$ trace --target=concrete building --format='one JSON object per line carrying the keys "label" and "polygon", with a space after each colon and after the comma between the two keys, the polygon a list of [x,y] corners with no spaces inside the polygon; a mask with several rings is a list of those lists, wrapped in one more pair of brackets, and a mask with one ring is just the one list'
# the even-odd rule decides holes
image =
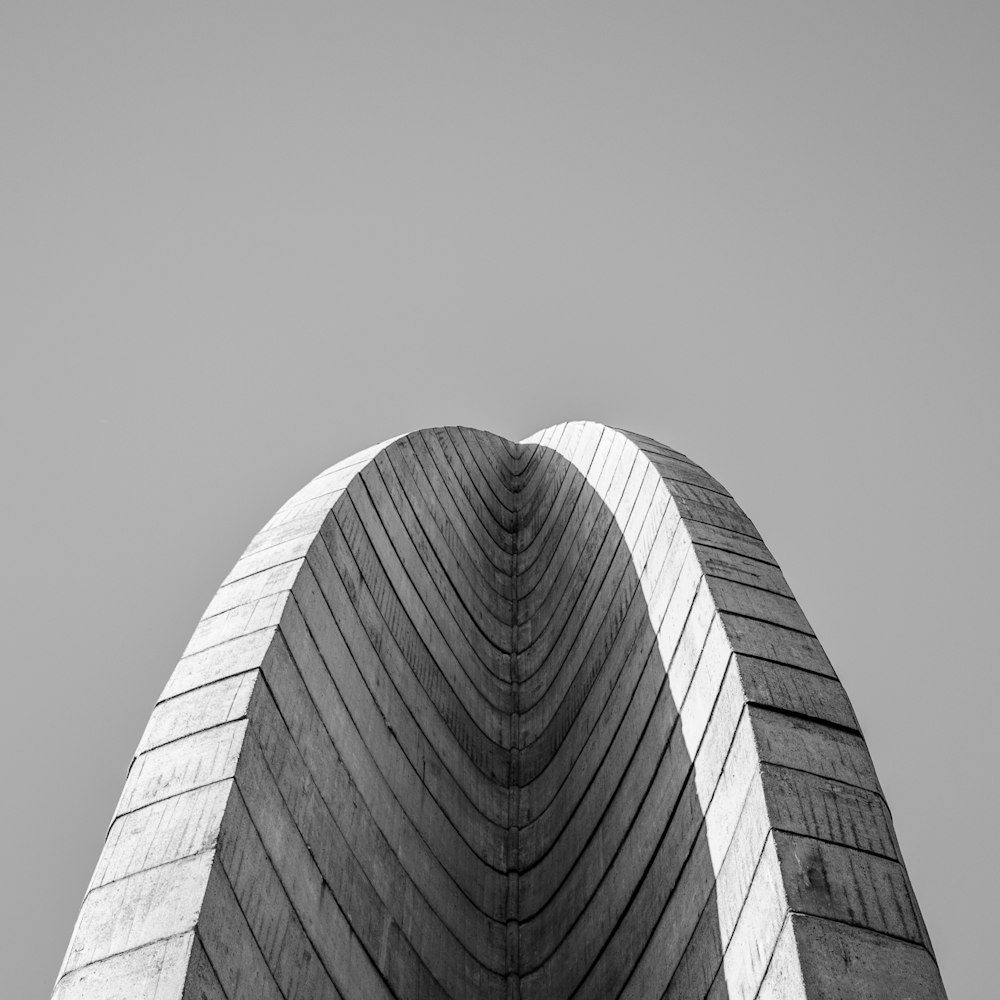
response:
{"label": "concrete building", "polygon": [[484,998],[488,1000],[842,998],[930,1000],[945,993],[871,760],[845,692],[765,544],[727,490],[685,456],[636,434],[580,421],[556,426],[518,444],[470,428],[425,429],[377,446],[326,470],[289,500],[254,538],[207,608],[141,739],[55,988],[58,1000]]}

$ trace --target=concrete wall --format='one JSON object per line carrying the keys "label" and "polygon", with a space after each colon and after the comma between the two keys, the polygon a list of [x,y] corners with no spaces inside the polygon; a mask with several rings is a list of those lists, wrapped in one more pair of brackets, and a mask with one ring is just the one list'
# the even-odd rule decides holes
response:
{"label": "concrete wall", "polygon": [[155,708],[134,760],[53,995],[59,998],[496,998],[944,997],[944,992],[867,749],[843,689],[768,550],[726,489],[681,454],[635,434],[571,422],[517,444],[468,428],[426,429],[378,446],[329,469],[296,494],[255,537],[210,604]]}

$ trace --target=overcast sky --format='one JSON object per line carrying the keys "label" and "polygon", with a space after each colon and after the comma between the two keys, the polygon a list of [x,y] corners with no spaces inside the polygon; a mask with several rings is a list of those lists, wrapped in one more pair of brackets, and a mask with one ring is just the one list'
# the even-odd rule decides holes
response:
{"label": "overcast sky", "polygon": [[639,430],[684,451],[725,483],[757,523],[841,675],[867,736],[952,1000],[977,997],[995,980],[997,869],[997,403],[1000,230],[1000,5],[988,3],[335,3],[64,3],[0,1],[0,258],[5,490],[3,753],[5,887],[0,899],[9,996],[48,996],[132,755],[149,713],[206,603],[253,533],[285,498],[323,467],[373,442],[420,426],[463,422],[519,439],[553,422],[584,417]]}

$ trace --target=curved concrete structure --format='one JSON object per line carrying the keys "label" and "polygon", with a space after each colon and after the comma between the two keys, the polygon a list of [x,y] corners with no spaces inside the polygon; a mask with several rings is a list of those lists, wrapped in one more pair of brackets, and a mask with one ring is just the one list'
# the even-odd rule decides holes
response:
{"label": "curved concrete structure", "polygon": [[686,457],[640,436],[590,423],[569,423],[517,444],[465,427],[416,432],[361,453],[324,472],[293,497],[255,537],[208,607],[146,726],[53,996],[141,1000],[285,998],[603,998],[944,997],[944,992],[866,746],[835,673],[758,533],[726,490]]}

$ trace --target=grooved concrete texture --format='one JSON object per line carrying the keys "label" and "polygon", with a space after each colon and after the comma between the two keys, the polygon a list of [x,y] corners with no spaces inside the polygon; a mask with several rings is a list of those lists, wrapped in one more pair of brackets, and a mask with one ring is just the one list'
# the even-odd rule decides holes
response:
{"label": "grooved concrete texture", "polygon": [[54,990],[59,1000],[211,998],[525,998],[938,998],[945,994],[866,745],[836,674],[757,531],[722,485],[686,457],[639,435],[581,421],[555,426],[519,444],[463,427],[419,431],[360,453],[321,474],[287,502],[254,538],[210,604],[148,721]]}

